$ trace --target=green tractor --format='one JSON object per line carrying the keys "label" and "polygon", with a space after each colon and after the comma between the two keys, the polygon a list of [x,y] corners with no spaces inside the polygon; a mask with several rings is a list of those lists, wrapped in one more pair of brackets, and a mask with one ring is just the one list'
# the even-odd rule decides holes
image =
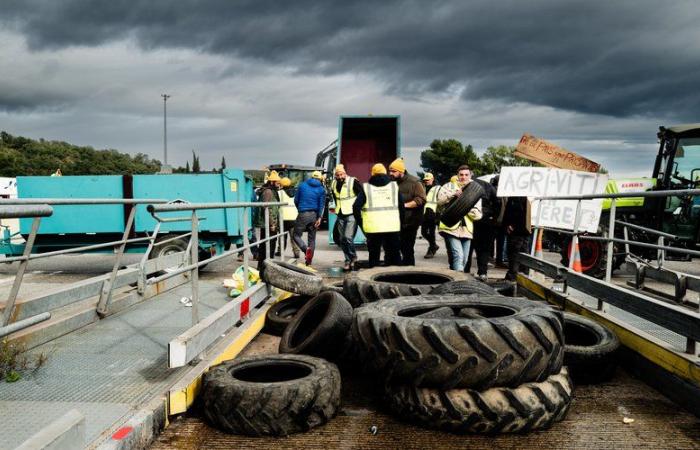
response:
{"label": "green tractor", "polygon": [[[644,178],[609,180],[605,193],[636,192],[654,190],[679,190],[696,189],[700,187],[700,123],[661,128],[657,134],[660,144],[651,178]],[[640,197],[628,198],[621,198],[616,201],[616,220],[621,221],[672,234],[678,238],[666,244],[680,248],[695,249],[700,241],[700,196],[680,194],[676,196],[649,198]],[[605,274],[607,256],[606,243],[602,241],[580,239],[579,244],[583,272],[601,279]],[[639,242],[657,243],[657,236],[648,232],[628,228],[628,239]],[[600,234],[607,233],[611,200],[604,200],[599,229]],[[619,268],[625,260],[624,245],[615,242],[614,249],[613,270]],[[560,235],[562,264],[568,265],[571,240],[569,236]],[[632,246],[634,255],[650,260],[656,258],[657,250]],[[667,259],[688,259],[687,255],[671,253],[666,254]],[[615,225],[615,235],[619,238],[623,238],[623,226]]]}

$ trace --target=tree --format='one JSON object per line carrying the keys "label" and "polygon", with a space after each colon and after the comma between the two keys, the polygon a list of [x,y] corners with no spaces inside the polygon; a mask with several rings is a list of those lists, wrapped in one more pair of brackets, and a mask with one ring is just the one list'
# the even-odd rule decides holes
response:
{"label": "tree", "polygon": [[189,161],[186,162],[185,171],[186,173],[190,173],[191,171],[190,164],[189,166]]}
{"label": "tree", "polygon": [[226,161],[224,156],[222,156],[221,164],[220,168],[222,172],[227,167],[226,165]]}
{"label": "tree", "polygon": [[515,147],[501,145],[499,146],[489,146],[481,157],[481,171],[479,175],[491,174],[500,172],[501,167],[506,166],[532,166],[537,164],[526,159],[518,157],[514,155]]}
{"label": "tree", "polygon": [[427,172],[431,172],[439,183],[444,183],[448,181],[452,175],[456,174],[458,167],[462,165],[469,165],[471,169],[477,172],[481,172],[481,163],[471,145],[464,146],[461,142],[454,139],[448,139],[444,140],[436,139],[431,142],[429,149],[424,150],[421,154],[421,167]]}
{"label": "tree", "polygon": [[193,157],[192,172],[195,173],[199,173],[200,171],[200,166],[199,159],[194,150],[192,150]]}

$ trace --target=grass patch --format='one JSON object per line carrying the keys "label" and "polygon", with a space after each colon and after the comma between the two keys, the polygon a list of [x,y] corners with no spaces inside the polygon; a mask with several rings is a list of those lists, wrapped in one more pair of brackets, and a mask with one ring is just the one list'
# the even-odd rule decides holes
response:
{"label": "grass patch", "polygon": [[48,355],[44,353],[34,354],[29,354],[23,344],[9,341],[4,339],[0,341],[0,379],[9,382],[15,382],[21,379],[24,375],[34,372],[44,365],[48,358]]}

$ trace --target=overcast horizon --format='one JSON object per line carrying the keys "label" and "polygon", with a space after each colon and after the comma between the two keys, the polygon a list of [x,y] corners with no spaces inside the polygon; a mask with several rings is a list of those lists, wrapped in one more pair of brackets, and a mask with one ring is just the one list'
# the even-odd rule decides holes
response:
{"label": "overcast horizon", "polygon": [[491,145],[515,145],[526,131],[603,164],[613,176],[650,176],[657,145],[655,135],[659,125],[700,122],[700,5],[692,0],[662,3],[649,1],[481,1],[289,2],[242,1],[234,4],[224,1],[23,1],[4,1],[0,25],[0,129],[12,134],[140,154],[163,161],[163,93],[168,93],[168,163],[183,167],[195,149],[205,170],[218,167],[224,155],[229,167],[260,168],[269,163],[312,164],[316,153],[337,137],[338,115],[401,115],[402,149],[410,171],[419,170],[419,154],[434,139],[457,139],[481,152]]}

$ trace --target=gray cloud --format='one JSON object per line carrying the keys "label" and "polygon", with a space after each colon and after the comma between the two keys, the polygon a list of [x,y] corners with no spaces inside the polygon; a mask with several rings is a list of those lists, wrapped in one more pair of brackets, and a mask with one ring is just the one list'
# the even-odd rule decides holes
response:
{"label": "gray cloud", "polygon": [[143,49],[184,48],[211,54],[233,56],[289,68],[300,74],[334,75],[351,72],[369,74],[383,85],[386,93],[412,98],[459,89],[464,100],[495,100],[507,103],[520,102],[585,113],[622,117],[640,115],[682,121],[695,120],[700,112],[700,48],[694,44],[700,40],[700,10],[694,1],[672,2],[669,7],[654,1],[634,0],[607,2],[545,0],[533,2],[511,1],[431,2],[415,1],[291,2],[253,1],[241,2],[215,1],[114,1],[97,3],[87,0],[61,1],[13,1],[3,7],[6,24],[25,35],[32,50],[55,49],[70,46],[98,46],[116,40],[135,39]]}

